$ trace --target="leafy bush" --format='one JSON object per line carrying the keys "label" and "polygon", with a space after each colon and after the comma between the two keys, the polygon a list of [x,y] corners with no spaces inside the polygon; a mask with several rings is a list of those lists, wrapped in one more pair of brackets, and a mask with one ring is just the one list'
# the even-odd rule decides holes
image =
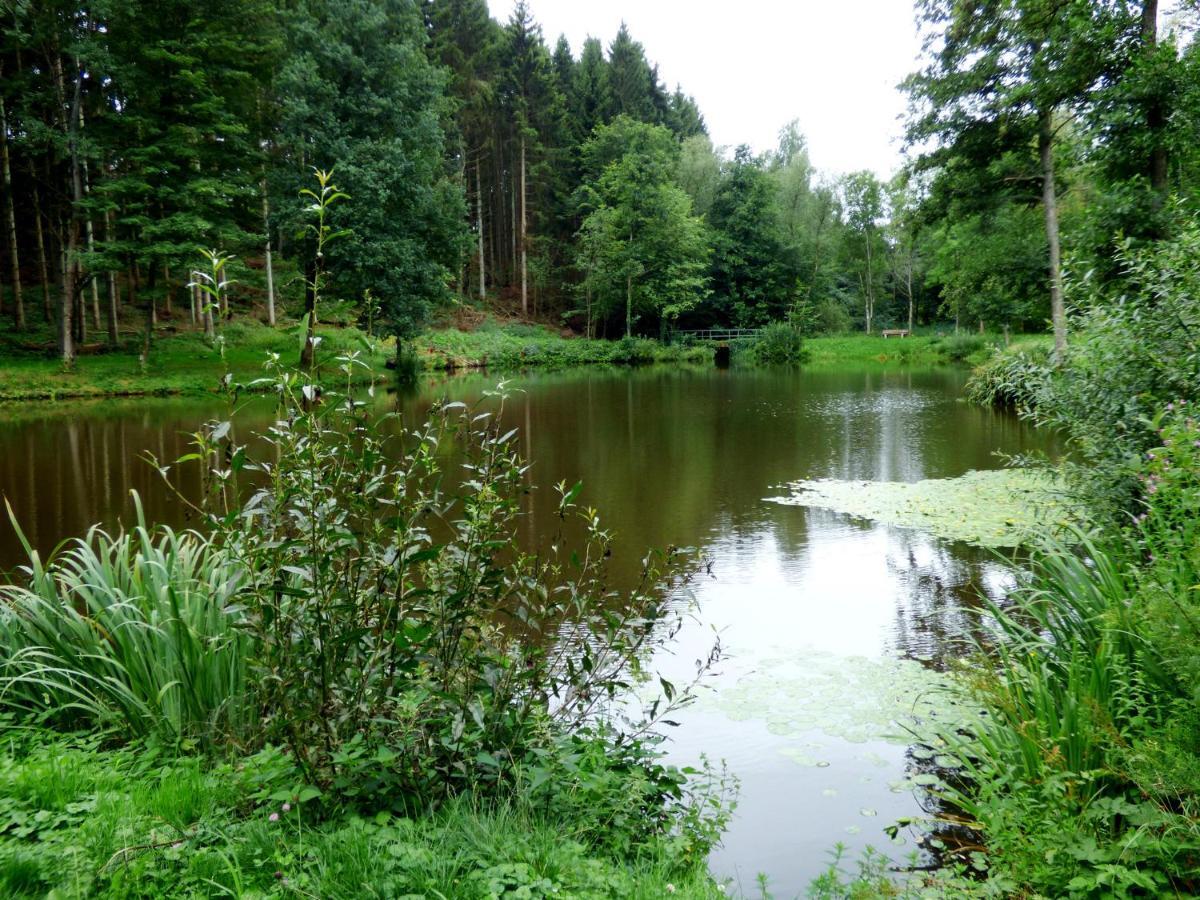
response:
{"label": "leafy bush", "polygon": [[804,343],[801,333],[790,325],[782,323],[775,323],[765,327],[759,331],[743,350],[744,354],[753,361],[760,364],[789,364],[801,362],[805,358]]}
{"label": "leafy bush", "polygon": [[1049,344],[1022,342],[1007,348],[996,348],[989,359],[974,370],[966,386],[967,397],[974,403],[1009,407],[1023,414],[1032,415],[1036,409],[1046,382],[1051,374]]}
{"label": "leafy bush", "polygon": [[235,598],[243,582],[242,569],[206,539],[196,533],[147,528],[138,503],[136,528],[113,538],[97,528],[43,564],[28,544],[27,586],[0,585],[0,707],[46,716],[62,724],[119,729],[133,735],[155,734],[174,743],[243,733],[254,717],[247,699],[246,662],[251,640],[241,629]]}
{"label": "leafy bush", "polygon": [[817,333],[830,335],[843,334],[849,332],[851,328],[851,317],[844,304],[833,298],[825,298],[817,304],[814,311],[814,328]]}
{"label": "leafy bush", "polygon": [[[655,740],[655,726],[692,696],[664,681],[665,694],[639,714],[622,713],[630,689],[645,677],[643,660],[675,632],[681,613],[668,611],[663,596],[684,584],[686,559],[680,552],[647,555],[641,584],[623,596],[609,590],[606,566],[612,540],[594,511],[577,506],[579,487],[560,486],[559,531],[536,553],[515,543],[527,468],[516,449],[515,431],[500,428],[502,397],[482,411],[446,403],[413,430],[390,431],[391,417],[380,418],[346,396],[314,404],[315,387],[294,373],[278,371],[281,410],[265,437],[268,453],[257,460],[233,441],[228,423],[213,423],[196,436],[197,453],[208,489],[205,513],[216,547],[245,574],[238,594],[240,627],[253,641],[249,672],[260,723],[248,740],[280,742],[295,757],[309,782],[346,799],[422,807],[455,792],[499,790],[583,728],[607,722],[610,753],[626,753]],[[357,361],[346,359],[347,380]],[[654,799],[660,807],[674,788]]]}
{"label": "leafy bush", "polygon": [[1098,513],[1116,521],[1131,508],[1138,491],[1136,476],[1143,454],[1158,442],[1151,421],[1169,400],[1200,400],[1200,248],[1200,226],[1192,222],[1173,239],[1142,248],[1126,243],[1117,255],[1123,278],[1110,285],[1100,285],[1090,273],[1067,281],[1068,294],[1078,311],[1066,363],[1058,369],[1031,355],[989,363],[977,378],[971,394],[981,399],[1013,400],[1040,423],[1059,429],[1070,439],[1082,462],[1077,483],[1087,491]]}
{"label": "leafy bush", "polygon": [[989,340],[982,335],[967,333],[962,333],[941,338],[937,342],[937,348],[939,353],[948,360],[959,363],[963,362],[985,350],[989,345]]}
{"label": "leafy bush", "polygon": [[1142,513],[1123,529],[1108,529],[1101,539],[1080,535],[1079,547],[1049,546],[1033,556],[1031,578],[1010,605],[990,609],[996,629],[991,642],[997,666],[972,680],[988,714],[966,735],[943,735],[967,766],[967,786],[949,795],[983,833],[999,877],[1045,895],[1193,895],[1200,885],[1200,682],[1195,646],[1200,636],[1200,610],[1195,587],[1200,577],[1200,429],[1186,402],[1174,403],[1147,424],[1161,444],[1146,454],[1135,479],[1142,489]]}

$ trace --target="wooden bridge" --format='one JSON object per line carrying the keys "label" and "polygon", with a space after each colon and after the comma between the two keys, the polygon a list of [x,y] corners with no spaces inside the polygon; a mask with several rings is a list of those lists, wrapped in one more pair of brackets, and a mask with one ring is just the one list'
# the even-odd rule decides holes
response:
{"label": "wooden bridge", "polygon": [[761,329],[717,328],[715,329],[679,330],[672,332],[672,336],[686,337],[699,342],[708,342],[718,344],[727,344],[734,341],[751,339],[757,335]]}

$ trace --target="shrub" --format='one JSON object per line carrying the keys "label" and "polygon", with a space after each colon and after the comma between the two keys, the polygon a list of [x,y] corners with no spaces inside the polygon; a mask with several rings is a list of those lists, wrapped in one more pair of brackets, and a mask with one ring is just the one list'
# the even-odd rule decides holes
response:
{"label": "shrub", "polygon": [[961,333],[938,340],[936,345],[939,353],[948,360],[959,363],[967,361],[971,357],[985,350],[990,342],[982,335],[966,333]]}
{"label": "shrub", "polygon": [[843,303],[833,298],[826,298],[816,305],[814,316],[814,328],[818,333],[827,334],[843,334],[851,330],[851,318]]}
{"label": "shrub", "polygon": [[1182,399],[1200,401],[1200,349],[1195,340],[1200,329],[1200,225],[1186,225],[1176,237],[1141,249],[1127,242],[1117,254],[1123,278],[1110,285],[1100,285],[1091,273],[1068,281],[1068,295],[1078,312],[1066,362],[1056,370],[1032,354],[1012,354],[989,361],[973,382],[973,397],[1014,401],[1042,424],[1058,429],[1069,438],[1082,463],[1077,483],[1088,494],[1097,514],[1116,522],[1131,508],[1138,493],[1136,476],[1143,454],[1158,442],[1150,421],[1167,402]]}
{"label": "shrub", "polygon": [[209,492],[206,512],[216,546],[246,574],[239,595],[241,626],[253,641],[250,675],[262,721],[254,740],[284,743],[311,783],[348,798],[421,806],[462,790],[492,791],[577,730],[607,722],[614,754],[634,740],[655,742],[655,725],[691,696],[664,682],[665,696],[627,719],[621,711],[651,649],[673,636],[681,613],[669,611],[662,598],[685,581],[685,559],[679,552],[647,555],[641,584],[623,596],[609,590],[606,567],[611,541],[594,510],[577,506],[578,486],[559,485],[559,532],[533,553],[515,541],[528,468],[516,450],[515,431],[501,429],[502,397],[488,410],[446,403],[415,429],[398,431],[348,396],[315,402],[314,386],[292,372],[278,372],[281,408],[265,439],[270,451],[258,461],[233,442],[227,423],[212,423],[195,439]]}
{"label": "shrub", "polygon": [[0,586],[0,707],[47,716],[61,724],[120,729],[132,735],[155,734],[174,743],[187,739],[207,740],[244,731],[253,717],[247,700],[246,661],[251,639],[241,631],[235,598],[244,580],[241,568],[205,538],[195,533],[147,528],[136,495],[137,527],[113,538],[97,528],[44,563],[28,544],[27,586]]}
{"label": "shrub", "polygon": [[805,356],[803,337],[796,329],[785,323],[775,323],[762,328],[743,351],[754,362],[761,364],[788,364],[801,362]]}

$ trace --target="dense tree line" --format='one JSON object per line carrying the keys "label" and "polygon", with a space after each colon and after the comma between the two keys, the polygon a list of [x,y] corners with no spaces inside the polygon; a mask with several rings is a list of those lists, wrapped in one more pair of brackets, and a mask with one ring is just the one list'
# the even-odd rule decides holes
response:
{"label": "dense tree line", "polygon": [[915,217],[929,287],[939,295],[946,313],[972,322],[1054,327],[1057,358],[1065,352],[1068,310],[1064,287],[1088,274],[1105,281],[1122,278],[1119,260],[1126,249],[1167,239],[1193,216],[1197,197],[1198,49],[1188,38],[1194,13],[1186,3],[1162,29],[1157,0],[992,0],[970,4],[954,0],[921,0],[917,5],[926,35],[927,65],[905,83],[912,102],[909,140],[927,148],[911,168],[912,180],[921,186]]}
{"label": "dense tree line", "polygon": [[[0,21],[0,172],[3,176],[3,314],[16,330],[52,323],[64,360],[83,342],[151,336],[163,322],[208,330],[233,304],[273,323],[279,309],[311,313],[314,272],[324,266],[328,298],[348,314],[404,339],[453,296],[564,324],[589,335],[662,334],[673,327],[757,326],[785,320],[804,330],[866,329],[953,320],[957,327],[1065,328],[1063,256],[1113,277],[1120,241],[1155,241],[1176,227],[1195,185],[1198,102],[1195,49],[1158,30],[1155,1],[923,0],[917,6],[928,37],[926,66],[905,83],[912,101],[908,138],[925,152],[890,183],[866,171],[831,180],[815,172],[795,122],[768,153],[713,147],[698,105],[681,88],[669,89],[626,26],[607,44],[590,37],[576,55],[564,37],[550,46],[524,2],[502,23],[490,17],[485,0],[207,0],[199,4],[173,0],[9,0]],[[346,235],[331,258],[318,261],[304,189],[316,169],[331,169],[345,200],[330,210],[332,230]],[[188,283],[204,247],[228,253],[231,287],[214,302]]]}

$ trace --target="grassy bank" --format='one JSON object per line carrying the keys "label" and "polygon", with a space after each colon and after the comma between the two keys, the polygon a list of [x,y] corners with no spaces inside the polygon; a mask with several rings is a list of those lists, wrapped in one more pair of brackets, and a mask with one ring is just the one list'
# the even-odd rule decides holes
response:
{"label": "grassy bank", "polygon": [[807,364],[816,367],[836,366],[842,364],[893,366],[910,365],[974,364],[986,357],[1002,338],[996,335],[963,334],[959,335],[916,335],[905,338],[883,338],[876,335],[853,334],[813,337],[806,340]]}
{"label": "grassy bank", "polygon": [[[69,369],[45,352],[23,350],[13,342],[0,345],[0,401],[58,399],[150,395],[200,395],[215,392],[227,367],[236,381],[245,383],[263,376],[263,363],[272,352],[288,362],[299,358],[300,335],[297,324],[271,329],[251,319],[229,323],[222,330],[224,360],[221,351],[201,334],[193,331],[157,334],[148,355],[143,361],[141,343],[130,337],[121,349],[80,355]],[[383,362],[389,351],[379,342],[370,342],[364,333],[354,328],[322,327],[317,330],[322,340],[318,353],[328,377],[343,379],[331,360],[341,352],[358,351],[371,361],[377,371],[383,371]],[[366,376],[357,372],[355,378],[361,380]]]}
{"label": "grassy bank", "polygon": [[266,752],[233,761],[167,754],[143,743],[105,749],[97,738],[9,728],[0,751],[0,897],[113,898],[301,897],[342,898],[419,896],[485,899],[494,897],[661,898],[669,893],[688,898],[716,898],[722,894],[701,869],[682,873],[659,847],[648,846],[637,859],[620,859],[589,846],[581,822],[548,816],[532,807],[460,798],[435,814],[408,818],[389,810],[355,810],[324,806],[318,798],[301,803],[278,778],[279,754]]}
{"label": "grassy bank", "polygon": [[[272,329],[248,318],[227,324],[222,330],[223,351],[199,334],[191,330],[157,335],[144,361],[139,342],[131,337],[120,350],[83,353],[68,370],[47,351],[30,351],[31,338],[0,340],[0,401],[49,400],[149,395],[202,395],[214,392],[227,366],[236,382],[245,383],[262,377],[264,360],[272,353],[289,362],[299,355],[299,331],[295,324]],[[666,344],[652,339],[590,340],[564,334],[549,327],[484,319],[468,329],[449,327],[429,330],[413,341],[419,368],[425,371],[559,369],[593,365],[712,364],[713,347],[702,344]],[[803,342],[804,363],[813,367],[927,365],[972,362],[985,358],[999,339],[993,336],[920,336],[892,339],[860,335],[810,337]],[[394,355],[394,342],[370,339],[355,327],[321,326],[319,355],[325,379],[344,379],[332,360],[348,351],[360,352],[376,373],[385,373],[384,363]],[[353,376],[359,383],[370,377],[363,369]],[[42,334],[39,343],[48,344],[49,334]]]}
{"label": "grassy bank", "polygon": [[413,342],[425,370],[451,370],[473,368],[508,370],[527,368],[561,368],[600,364],[637,364],[691,362],[712,362],[713,349],[703,346],[673,346],[645,338],[628,338],[614,341],[568,337],[545,326],[514,323],[502,325],[489,320],[472,330],[444,329],[428,331]]}

